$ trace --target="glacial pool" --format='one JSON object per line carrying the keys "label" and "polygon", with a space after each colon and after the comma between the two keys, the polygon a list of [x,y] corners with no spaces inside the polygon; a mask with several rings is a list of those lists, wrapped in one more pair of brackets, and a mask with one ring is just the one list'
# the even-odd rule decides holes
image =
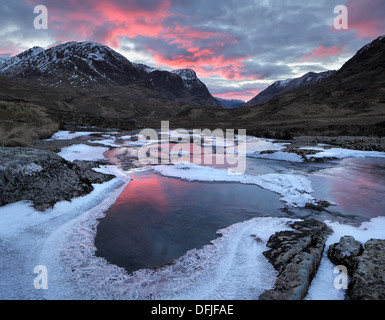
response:
{"label": "glacial pool", "polygon": [[314,217],[318,219],[337,221],[347,224],[357,225],[372,218],[385,215],[385,160],[380,158],[348,158],[337,160],[328,160],[323,163],[296,163],[274,160],[247,158],[247,175],[256,175],[270,173],[299,173],[305,175],[311,182],[313,190],[312,194],[315,198],[335,203],[321,211],[312,209],[287,207],[280,199],[279,194],[255,185],[227,182],[216,182],[186,181],[173,177],[166,177],[150,169],[146,171],[131,173],[132,180],[116,202],[99,222],[95,242],[97,250],[96,255],[131,272],[140,269],[158,267],[182,256],[189,250],[202,247],[218,237],[217,231],[230,225],[257,217],[282,217],[297,218]]}

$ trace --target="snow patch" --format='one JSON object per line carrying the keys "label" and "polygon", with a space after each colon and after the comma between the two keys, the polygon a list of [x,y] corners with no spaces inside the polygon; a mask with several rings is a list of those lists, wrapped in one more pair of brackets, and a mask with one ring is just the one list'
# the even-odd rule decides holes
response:
{"label": "snow patch", "polygon": [[334,231],[332,235],[330,235],[326,243],[325,249],[321,263],[317,273],[310,286],[306,300],[344,300],[345,296],[345,291],[335,289],[333,283],[336,276],[333,272],[335,267],[327,257],[327,251],[330,245],[339,242],[340,238],[346,235],[352,236],[364,245],[367,241],[373,238],[376,239],[385,239],[385,217],[378,217],[363,223],[358,227],[342,224],[338,222],[334,222],[326,221],[327,225]]}
{"label": "snow patch", "polygon": [[[287,229],[286,223],[293,220],[278,218],[258,218],[245,222],[236,224],[219,231],[222,236],[214,240],[211,244],[199,249],[192,250],[170,264],[156,269],[144,269],[136,271],[129,275],[125,270],[109,263],[104,259],[95,256],[94,238],[96,231],[96,219],[100,218],[101,214],[91,210],[74,221],[69,223],[49,238],[43,249],[41,262],[55,272],[50,279],[50,288],[47,292],[46,299],[128,299],[132,300],[155,299],[179,300],[242,299],[255,299],[265,290],[273,287],[277,273],[262,253],[267,250],[266,243],[273,233]],[[57,243],[62,248],[61,253],[57,251]]]}
{"label": "snow patch", "polygon": [[310,180],[303,175],[297,174],[266,174],[257,176],[245,175],[229,175],[227,171],[211,167],[207,167],[187,162],[180,162],[174,165],[162,165],[153,167],[153,170],[163,175],[189,181],[218,182],[233,182],[245,184],[253,184],[272,191],[281,195],[282,196],[281,200],[285,202],[287,205],[295,207],[305,207],[307,203],[315,203],[316,200],[310,195],[313,191]]}
{"label": "snow patch", "polygon": [[299,163],[304,161],[304,159],[299,155],[294,153],[282,152],[273,152],[275,153],[268,154],[264,154],[258,153],[248,154],[249,157],[264,159],[274,160],[285,161],[293,162],[297,162]]}
{"label": "snow patch", "polygon": [[120,145],[116,144],[114,139],[105,139],[103,140],[88,140],[89,143],[96,144],[100,144],[106,146],[118,148],[121,147]]}
{"label": "snow patch", "polygon": [[80,132],[62,131],[58,131],[60,132],[56,132],[51,138],[51,139],[56,140],[69,140],[84,136],[88,136],[91,134],[100,133],[102,132]]}
{"label": "snow patch", "polygon": [[385,158],[385,154],[384,152],[372,151],[365,151],[355,150],[340,148],[331,148],[312,155],[308,155],[307,158],[311,159],[322,158],[334,158],[341,159],[350,157],[357,158],[375,157],[380,158]]}
{"label": "snow patch", "polygon": [[109,148],[103,147],[95,147],[82,144],[77,144],[64,148],[57,154],[68,161],[81,160],[86,161],[90,161],[105,160],[104,153],[109,150]]}

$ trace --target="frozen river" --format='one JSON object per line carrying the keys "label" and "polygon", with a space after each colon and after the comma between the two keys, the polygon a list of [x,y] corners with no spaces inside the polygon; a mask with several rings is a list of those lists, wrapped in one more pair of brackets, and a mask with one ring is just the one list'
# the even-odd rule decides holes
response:
{"label": "frozen river", "polygon": [[[59,154],[70,161],[77,159],[92,160],[109,158],[113,164],[97,170],[116,175],[116,179],[94,186],[95,190],[86,196],[58,203],[55,207],[44,212],[37,212],[27,201],[0,207],[0,299],[255,299],[265,290],[273,286],[277,274],[263,255],[269,237],[276,232],[288,229],[287,222],[300,218],[313,217],[324,220],[334,232],[329,238],[327,245],[337,242],[342,235],[352,235],[359,241],[364,242],[371,238],[385,239],[385,153],[341,149],[324,146],[308,146],[315,151],[305,159],[297,154],[284,152],[285,144],[252,137],[247,137],[246,170],[240,175],[229,175],[224,165],[201,165],[185,162],[144,167],[140,170],[128,170],[132,162],[126,163],[125,158],[134,159],[141,144],[126,136],[123,140],[107,134],[93,146],[80,143],[63,149]],[[325,255],[306,299],[344,299],[344,294],[333,287],[333,266]],[[43,266],[48,273],[48,288],[40,290],[34,286],[35,266]],[[88,140],[87,133],[58,132],[52,139],[69,139],[85,136]],[[326,203],[330,206],[319,206]]]}

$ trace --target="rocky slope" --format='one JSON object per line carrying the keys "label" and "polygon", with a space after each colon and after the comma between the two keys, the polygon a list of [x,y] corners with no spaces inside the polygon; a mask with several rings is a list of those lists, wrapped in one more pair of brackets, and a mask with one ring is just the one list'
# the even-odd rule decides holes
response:
{"label": "rocky slope", "polygon": [[234,99],[224,99],[216,97],[217,100],[224,104],[225,108],[229,109],[233,109],[238,108],[244,105],[246,101]]}
{"label": "rocky slope", "polygon": [[199,108],[189,108],[178,118],[180,127],[192,123],[201,127],[215,123],[217,127],[226,128],[240,128],[247,129],[249,134],[259,136],[279,138],[293,137],[302,135],[315,136],[323,135],[328,136],[375,136],[380,137],[385,135],[385,37],[379,37],[357,52],[355,56],[344,64],[335,74],[317,84],[278,95],[265,103],[254,106],[247,106],[232,110],[203,110]]}
{"label": "rocky slope", "polygon": [[281,81],[277,81],[261,92],[255,97],[246,103],[245,106],[253,106],[267,102],[276,96],[288,92],[311,86],[320,83],[326,79],[332,76],[337,71],[327,71],[319,73],[310,72],[299,78],[290,79]]}
{"label": "rocky slope", "polygon": [[93,42],[68,42],[45,50],[40,47],[34,47],[12,58],[0,60],[0,75],[6,78],[15,80],[30,84],[37,84],[47,87],[65,89],[75,89],[91,95],[96,90],[104,91],[112,87],[117,88],[122,86],[122,91],[127,90],[127,86],[133,85],[150,90],[151,94],[141,99],[167,99],[171,102],[177,102],[188,103],[192,105],[222,106],[210,93],[207,88],[198,78],[194,71],[189,69],[178,70],[170,72],[153,69],[147,66],[132,63],[125,57],[106,46]]}
{"label": "rocky slope", "polygon": [[370,44],[358,51],[356,55],[342,66],[335,74],[318,84],[310,87],[280,95],[274,98],[268,102],[256,108],[245,108],[238,119],[250,119],[283,120],[293,119],[297,120],[302,119],[313,119],[319,117],[330,120],[351,118],[355,118],[358,121],[363,120],[363,116],[368,117],[374,117],[374,121],[378,121],[385,118],[385,37],[379,37]]}

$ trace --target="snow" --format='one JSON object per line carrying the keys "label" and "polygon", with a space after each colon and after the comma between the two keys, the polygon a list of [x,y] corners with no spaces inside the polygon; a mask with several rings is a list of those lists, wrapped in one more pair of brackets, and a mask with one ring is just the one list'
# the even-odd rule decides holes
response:
{"label": "snow", "polygon": [[327,256],[327,248],[332,244],[339,242],[340,238],[346,235],[351,235],[358,241],[364,244],[369,240],[373,238],[376,239],[385,239],[385,217],[377,217],[365,222],[358,227],[356,227],[335,222],[326,221],[327,225],[334,231],[332,235],[330,235],[327,241],[322,261],[318,271],[310,286],[308,294],[306,298],[308,300],[343,300],[345,295],[345,291],[335,289],[333,284],[334,278],[337,276],[333,272],[335,265],[331,263]]}
{"label": "snow", "polygon": [[[145,269],[139,270],[129,275],[125,270],[109,263],[104,259],[96,257],[93,242],[96,230],[96,220],[101,216],[92,210],[57,230],[49,237],[44,246],[39,263],[47,266],[49,270],[54,270],[54,274],[50,274],[50,289],[46,293],[45,298],[50,299],[157,299],[168,300],[251,299],[256,298],[265,290],[272,287],[276,278],[276,272],[262,254],[266,249],[266,243],[272,233],[287,229],[286,223],[291,220],[279,218],[259,218],[236,224],[219,231],[222,236],[214,240],[208,245],[200,249],[191,250],[171,264],[153,270]],[[62,249],[63,254],[59,254],[57,248],[58,243]],[[253,235],[261,239],[258,243]]]}
{"label": "snow", "polygon": [[103,147],[95,147],[82,144],[76,144],[71,146],[63,148],[58,154],[65,159],[72,162],[72,161],[77,160],[90,161],[105,160],[104,153],[109,150],[109,148]]}
{"label": "snow", "polygon": [[121,147],[121,146],[115,143],[115,139],[106,139],[102,140],[97,140],[91,141],[93,140],[88,140],[89,143],[98,144],[100,144],[106,146],[118,148]]}
{"label": "snow", "polygon": [[[99,214],[113,203],[130,179],[112,167],[109,172],[118,176],[118,177],[106,183],[93,185],[94,189],[90,194],[74,199],[70,202],[64,201],[57,203],[54,207],[43,212],[36,211],[29,202],[23,201],[0,207],[0,272],[1,276],[0,283],[0,299],[45,299],[43,290],[36,290],[33,285],[33,280],[37,275],[33,273],[35,267],[39,265],[46,265],[48,269],[48,289],[55,286],[55,275],[60,271],[53,266],[46,264],[44,253],[41,249],[46,247],[48,240],[53,233],[92,208],[97,208]],[[51,242],[53,250],[60,256],[64,246],[58,242]],[[59,283],[58,288],[65,290]],[[73,240],[67,238],[67,243]]]}
{"label": "snow", "polygon": [[[12,246],[18,254],[9,250],[2,250],[0,269],[12,263],[13,268],[8,269],[9,291],[0,291],[0,297],[8,299],[11,291],[15,294],[14,298],[61,300],[116,299],[203,300],[239,300],[256,299],[265,290],[273,288],[277,274],[262,253],[267,250],[266,244],[271,235],[280,231],[289,230],[287,223],[299,220],[293,219],[270,217],[253,219],[238,223],[218,231],[219,237],[203,248],[191,250],[172,263],[156,269],[142,269],[129,274],[122,268],[109,263],[104,259],[96,256],[94,242],[98,220],[104,217],[106,209],[114,202],[125,187],[128,181],[119,187],[119,178],[98,186],[90,195],[59,204],[49,212],[39,214],[25,202],[17,203],[0,208],[0,233],[2,241],[1,246]],[[311,285],[306,300],[339,300],[344,298],[344,291],[334,290],[333,281],[335,276],[333,272],[334,267],[325,255],[318,272]],[[372,237],[384,239],[385,218],[376,218],[358,227],[348,226],[333,222],[327,224],[335,231],[328,240],[327,245],[338,241],[340,236],[348,234],[363,242]],[[49,277],[48,290],[33,290],[32,281],[34,276],[31,271],[37,265],[43,265],[47,267]],[[7,280],[2,277],[2,284]]]}
{"label": "snow", "polygon": [[308,203],[314,203],[315,201],[311,194],[313,191],[310,180],[303,175],[297,174],[265,174],[256,176],[246,175],[232,175],[226,170],[203,166],[187,162],[180,162],[174,165],[162,165],[153,167],[153,170],[165,176],[177,178],[189,181],[216,182],[233,182],[245,184],[253,184],[265,189],[267,189],[279,194],[283,197],[280,199],[290,206],[295,207],[303,207]]}
{"label": "snow", "polygon": [[[246,156],[250,157],[273,160],[277,160],[302,163],[304,160],[300,155],[293,153],[281,151],[286,147],[287,143],[276,143],[271,140],[254,138],[247,138],[246,143],[247,149]],[[376,151],[364,151],[341,148],[330,148],[330,146],[323,144],[319,144],[316,146],[300,147],[299,150],[307,150],[318,151],[317,153],[304,156],[309,160],[312,160],[320,158],[333,158],[337,159],[350,158],[363,158],[370,157],[385,158],[385,153]],[[262,151],[276,151],[273,153],[267,153],[261,154]]]}
{"label": "snow", "polygon": [[239,142],[242,143],[246,143],[246,155],[248,156],[252,156],[256,153],[258,153],[262,151],[280,151],[286,147],[287,143],[275,143],[274,140],[268,139],[263,139],[254,137],[246,136],[245,140],[241,138]]}
{"label": "snow", "polygon": [[143,146],[147,145],[156,144],[162,142],[159,140],[140,140],[136,141],[133,141],[127,142],[128,145],[133,146]]}
{"label": "snow", "polygon": [[138,69],[147,73],[150,73],[154,71],[160,71],[162,70],[158,69],[139,63],[132,63],[132,65]]}
{"label": "snow", "polygon": [[98,133],[102,133],[100,132],[80,132],[62,131],[58,131],[60,132],[56,132],[51,138],[51,139],[56,140],[68,140],[78,138],[76,137],[88,136],[92,134]]}
{"label": "snow", "polygon": [[299,163],[304,161],[304,159],[299,155],[294,153],[282,152],[273,152],[275,153],[268,154],[264,154],[258,153],[248,154],[249,157],[251,157],[263,159],[276,160],[293,162],[297,162]]}
{"label": "snow", "polygon": [[309,155],[306,157],[310,159],[321,158],[334,158],[341,159],[350,157],[357,158],[375,157],[380,158],[385,158],[385,153],[383,152],[371,151],[365,151],[355,150],[340,148],[330,148],[332,149],[327,149],[313,155]]}
{"label": "snow", "polygon": [[[0,299],[82,299],[113,299],[234,300],[257,299],[262,292],[273,287],[277,274],[262,253],[267,250],[266,243],[273,233],[289,229],[287,223],[297,220],[277,217],[257,218],[238,223],[218,231],[219,237],[212,240],[211,244],[188,252],[171,263],[156,269],[142,269],[128,275],[124,269],[96,256],[95,239],[98,221],[104,217],[107,210],[118,198],[131,179],[129,175],[115,166],[104,166],[94,171],[115,174],[117,178],[105,183],[93,185],[95,190],[88,195],[59,203],[53,208],[42,213],[35,210],[30,202],[24,201],[0,207]],[[279,194],[283,202],[292,207],[302,207],[315,201],[310,180],[303,174],[283,174],[273,173],[257,175],[232,175],[226,170],[184,162],[171,165],[162,165],[151,168],[156,172],[165,176],[191,181],[214,182],[226,182],[252,184]],[[344,235],[351,235],[363,243],[372,238],[385,239],[385,217],[379,217],[364,223],[358,227],[327,221],[328,226],[335,232],[327,239],[326,248]],[[320,267],[311,285],[306,300],[343,300],[345,292],[334,288],[333,281],[336,276],[333,272],[335,266],[329,261],[325,250]],[[301,162],[300,156],[282,151],[287,144],[248,136],[244,140],[247,146],[246,156],[297,162]],[[105,159],[103,154],[110,148],[77,144],[63,149],[59,154],[68,161]],[[320,152],[308,158],[325,157],[341,158],[350,157],[385,157],[385,153],[332,148],[328,149],[320,145],[311,149]],[[48,290],[36,290],[33,286],[33,268],[38,265],[45,265],[48,271]],[[93,133],[61,131],[54,135],[52,139],[71,139]],[[89,142],[111,146],[116,142],[111,136],[105,135],[105,139]],[[160,142],[156,141],[127,142],[133,146]],[[40,171],[39,165],[26,168],[31,172]],[[267,150],[277,151],[271,154],[259,154]],[[219,147],[227,140],[217,140]],[[129,140],[131,136],[120,138]]]}
{"label": "snow", "polygon": [[124,140],[129,140],[133,137],[130,135],[125,135],[127,136],[122,136],[118,138]]}
{"label": "snow", "polygon": [[189,81],[197,79],[196,73],[191,69],[176,69],[178,70],[174,70],[170,72],[173,73],[179,76],[184,80],[187,81],[185,80]]}

